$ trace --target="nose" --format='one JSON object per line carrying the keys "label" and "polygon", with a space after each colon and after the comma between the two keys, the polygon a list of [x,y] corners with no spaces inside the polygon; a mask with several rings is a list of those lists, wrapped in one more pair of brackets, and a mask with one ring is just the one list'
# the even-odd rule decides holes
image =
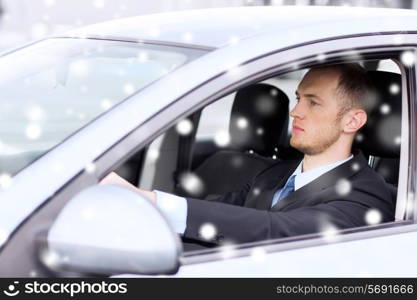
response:
{"label": "nose", "polygon": [[299,101],[290,112],[290,116],[294,118],[302,119],[304,118],[304,114],[300,103],[302,102],[300,101]]}

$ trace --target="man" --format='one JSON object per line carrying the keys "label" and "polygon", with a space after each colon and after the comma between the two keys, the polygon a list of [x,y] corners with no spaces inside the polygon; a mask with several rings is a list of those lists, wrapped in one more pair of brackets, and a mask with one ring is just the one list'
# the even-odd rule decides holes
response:
{"label": "man", "polygon": [[[363,155],[359,152],[352,153],[352,145],[356,133],[367,121],[366,106],[370,98],[372,88],[365,72],[358,64],[340,64],[311,69],[300,83],[296,92],[297,104],[289,114],[294,118],[290,145],[305,154],[302,161],[287,161],[279,162],[258,174],[244,189],[238,192],[228,193],[216,199],[208,201],[179,197],[161,192],[150,192],[132,188],[156,202],[176,230],[186,238],[216,243],[229,242],[247,242],[312,233],[330,229],[340,229],[367,225],[366,216],[370,211],[381,217],[381,222],[392,221],[394,217],[394,208],[388,188],[382,178],[369,167]],[[113,173],[103,179],[103,183],[129,184]],[[212,234],[205,234],[205,224],[210,224]]]}

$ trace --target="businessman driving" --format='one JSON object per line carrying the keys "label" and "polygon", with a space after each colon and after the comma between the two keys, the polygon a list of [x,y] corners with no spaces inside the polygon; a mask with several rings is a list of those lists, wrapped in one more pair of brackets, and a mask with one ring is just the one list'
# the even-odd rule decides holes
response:
{"label": "businessman driving", "polygon": [[[393,221],[394,217],[394,208],[387,185],[382,178],[369,167],[365,158],[361,152],[352,150],[353,141],[358,131],[367,121],[367,111],[373,88],[365,70],[357,64],[337,64],[310,69],[299,84],[296,93],[297,103],[290,113],[293,120],[292,134],[290,144],[304,154],[301,161],[280,161],[260,173],[239,192],[230,192],[210,201],[181,197],[158,191],[145,191],[135,187],[114,173],[111,173],[100,182],[104,184],[118,184],[127,186],[154,201],[166,216],[175,230],[185,238],[210,242],[218,244],[225,242],[249,242],[319,232],[329,227],[341,229],[367,225],[365,216],[370,210],[377,211],[381,216],[381,222]],[[215,234],[208,239],[200,230],[206,223],[215,227]]]}

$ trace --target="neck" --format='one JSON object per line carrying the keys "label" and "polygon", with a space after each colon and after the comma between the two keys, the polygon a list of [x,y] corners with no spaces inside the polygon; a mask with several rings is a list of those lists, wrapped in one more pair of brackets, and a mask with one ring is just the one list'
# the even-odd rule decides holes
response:
{"label": "neck", "polygon": [[340,147],[334,144],[324,151],[320,153],[311,155],[305,153],[303,160],[303,172],[307,171],[329,164],[346,159],[351,155],[351,147]]}

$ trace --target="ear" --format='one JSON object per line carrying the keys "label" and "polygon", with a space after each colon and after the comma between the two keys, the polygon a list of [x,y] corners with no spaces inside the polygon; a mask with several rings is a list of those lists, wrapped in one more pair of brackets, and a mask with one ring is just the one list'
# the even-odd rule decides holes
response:
{"label": "ear", "polygon": [[343,128],[343,132],[348,133],[353,133],[357,132],[360,128],[364,126],[367,120],[367,116],[366,112],[362,109],[353,109],[346,113],[344,117],[342,119]]}

